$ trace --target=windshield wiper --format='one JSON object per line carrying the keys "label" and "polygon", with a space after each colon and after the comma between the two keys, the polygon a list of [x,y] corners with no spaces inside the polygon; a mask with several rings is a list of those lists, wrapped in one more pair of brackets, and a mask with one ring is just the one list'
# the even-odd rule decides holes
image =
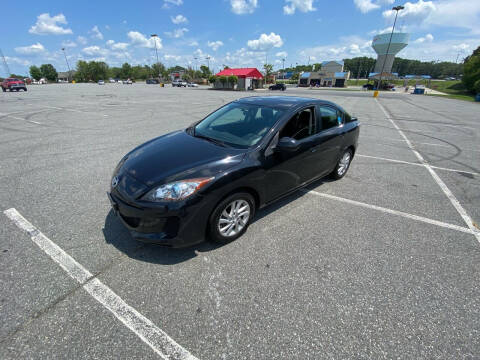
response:
{"label": "windshield wiper", "polygon": [[195,133],[194,134],[195,137],[204,139],[208,141],[224,147],[229,147],[222,141],[217,139],[211,138],[207,136],[201,134]]}

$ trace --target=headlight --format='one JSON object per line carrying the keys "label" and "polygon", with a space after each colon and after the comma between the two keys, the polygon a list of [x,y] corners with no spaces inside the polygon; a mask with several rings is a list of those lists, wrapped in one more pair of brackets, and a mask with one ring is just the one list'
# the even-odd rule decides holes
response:
{"label": "headlight", "polygon": [[188,179],[175,182],[163,185],[150,191],[142,197],[142,200],[150,201],[154,202],[163,201],[167,201],[182,200],[192,195],[204,186],[214,178],[204,178]]}

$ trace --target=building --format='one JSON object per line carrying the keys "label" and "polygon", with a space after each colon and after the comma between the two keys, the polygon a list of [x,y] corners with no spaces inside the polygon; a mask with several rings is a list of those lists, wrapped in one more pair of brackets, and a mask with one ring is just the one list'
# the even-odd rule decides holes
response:
{"label": "building", "polygon": [[382,79],[383,77],[383,73],[391,73],[395,55],[408,45],[409,37],[409,33],[385,33],[383,34],[377,35],[373,38],[372,43],[372,47],[378,55],[374,70],[374,73],[377,74],[382,73]]}
{"label": "building", "polygon": [[[228,68],[223,70],[216,74],[216,76],[237,76],[238,82],[236,88],[238,90],[251,90],[264,87],[263,86],[264,77],[257,68],[240,68],[232,69]],[[220,81],[216,81],[214,85],[215,88],[234,88],[233,84],[226,83],[222,84]]]}
{"label": "building", "polygon": [[344,61],[324,61],[319,71],[315,72],[305,72],[301,74],[299,80],[298,85],[301,87],[317,86],[328,87],[345,87],[348,80],[350,76],[350,72],[344,72]]}
{"label": "building", "polygon": [[57,82],[67,82],[72,81],[76,71],[72,70],[71,71],[63,72],[58,72]]}

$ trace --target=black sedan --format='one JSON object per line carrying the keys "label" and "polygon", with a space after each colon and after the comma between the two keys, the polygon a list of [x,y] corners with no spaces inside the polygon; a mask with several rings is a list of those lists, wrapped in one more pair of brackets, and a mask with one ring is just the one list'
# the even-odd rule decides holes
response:
{"label": "black sedan", "polygon": [[128,228],[135,239],[173,247],[182,247],[201,242],[208,237],[216,242],[227,243],[243,235],[254,216],[255,211],[308,184],[327,175],[338,180],[345,175],[354,156],[358,141],[359,127],[357,119],[351,116],[340,107],[330,102],[308,98],[271,96],[267,97],[247,97],[227,104],[186,129],[173,132],[156,138],[136,148],[122,158],[114,171],[108,195],[114,211]]}
{"label": "black sedan", "polygon": [[285,91],[286,89],[286,85],[282,83],[276,83],[276,84],[269,86],[269,90],[280,90]]}

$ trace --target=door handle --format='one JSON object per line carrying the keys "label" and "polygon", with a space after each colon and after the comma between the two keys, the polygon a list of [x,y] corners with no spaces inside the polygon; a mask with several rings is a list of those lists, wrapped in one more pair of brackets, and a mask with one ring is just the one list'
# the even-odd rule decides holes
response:
{"label": "door handle", "polygon": [[311,148],[310,151],[311,152],[313,153],[317,151],[317,148]]}

